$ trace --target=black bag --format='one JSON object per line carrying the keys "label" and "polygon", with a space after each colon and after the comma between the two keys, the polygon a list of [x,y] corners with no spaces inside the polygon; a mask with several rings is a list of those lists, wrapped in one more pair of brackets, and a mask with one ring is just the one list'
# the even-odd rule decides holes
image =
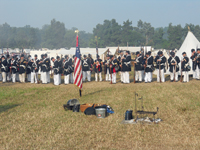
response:
{"label": "black bag", "polygon": [[92,107],[88,107],[84,112],[85,115],[95,115],[96,113],[95,112],[94,103]]}

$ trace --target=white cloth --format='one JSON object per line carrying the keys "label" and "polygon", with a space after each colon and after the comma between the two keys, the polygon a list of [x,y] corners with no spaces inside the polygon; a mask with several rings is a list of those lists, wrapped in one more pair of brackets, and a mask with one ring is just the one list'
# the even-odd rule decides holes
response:
{"label": "white cloth", "polygon": [[141,83],[142,79],[142,71],[135,71],[136,75],[135,76],[135,81],[138,81],[138,79]]}
{"label": "white cloth", "polygon": [[193,70],[193,79],[196,79],[197,77],[197,71],[195,70]]}
{"label": "white cloth", "polygon": [[69,75],[65,75],[64,78],[64,84],[69,84],[69,79],[70,75],[68,74]]}
{"label": "white cloth", "polygon": [[73,85],[74,81],[74,73],[71,73],[70,76],[70,83],[72,83]]}
{"label": "white cloth", "polygon": [[125,83],[123,82],[125,82],[124,78],[125,74],[125,72],[120,72],[121,77],[120,78],[121,82]]}
{"label": "white cloth", "polygon": [[[170,71],[170,80],[174,80],[174,73],[171,73]],[[175,75],[175,81],[178,81],[178,72],[176,72]]]}
{"label": "white cloth", "polygon": [[183,76],[184,74],[183,81],[184,82],[189,82],[189,76],[188,71],[183,71]]}
{"label": "white cloth", "polygon": [[88,81],[91,81],[90,74],[91,71],[83,71],[83,81],[85,81],[86,77]]}
{"label": "white cloth", "polygon": [[59,84],[61,84],[61,74],[59,74]]}
{"label": "white cloth", "polygon": [[[161,82],[165,82],[164,69],[161,69],[160,73],[161,71]],[[160,82],[160,76],[159,69],[157,69],[157,82]]]}
{"label": "white cloth", "polygon": [[196,79],[200,79],[200,70],[197,65],[196,70]]}
{"label": "white cloth", "polygon": [[47,82],[47,77],[46,72],[41,72],[41,77],[42,83],[46,84]]}
{"label": "white cloth", "polygon": [[110,72],[109,74],[109,69],[107,67],[106,79],[106,81],[110,81],[111,79]]}
{"label": "white cloth", "polygon": [[112,83],[115,84],[116,82],[116,73],[112,73]]}
{"label": "white cloth", "polygon": [[6,72],[2,72],[2,82],[6,82]]}
{"label": "white cloth", "polygon": [[152,81],[151,76],[152,78],[152,72],[145,72],[145,82],[151,82]]}
{"label": "white cloth", "polygon": [[12,82],[15,83],[16,81],[16,73],[12,73]]}
{"label": "white cloth", "polygon": [[98,74],[99,74],[99,81],[102,81],[101,71],[100,73],[96,73],[95,74],[95,81],[98,81]]}
{"label": "white cloth", "polygon": [[129,74],[129,72],[127,71],[125,72],[124,73],[124,83],[130,83]]}
{"label": "white cloth", "polygon": [[31,83],[34,83],[34,79],[36,84],[37,83],[38,77],[38,73],[34,71],[32,72],[31,73]]}
{"label": "white cloth", "polygon": [[59,85],[59,74],[55,75],[54,76],[54,85]]}
{"label": "white cloth", "polygon": [[19,79],[21,83],[25,83],[25,73],[21,74],[19,74]]}

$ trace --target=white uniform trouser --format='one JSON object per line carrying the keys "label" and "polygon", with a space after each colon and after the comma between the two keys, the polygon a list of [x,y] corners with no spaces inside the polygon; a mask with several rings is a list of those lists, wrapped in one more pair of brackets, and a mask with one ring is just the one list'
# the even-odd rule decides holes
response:
{"label": "white uniform trouser", "polygon": [[125,72],[121,72],[123,71],[119,72],[121,73],[121,82],[125,83],[123,82],[125,82],[124,76],[125,78]]}
{"label": "white uniform trouser", "polygon": [[91,71],[83,71],[83,80],[84,82],[87,76],[87,80],[90,81],[91,81],[90,74]]}
{"label": "white uniform trouser", "polygon": [[200,79],[200,70],[197,65],[196,70],[196,79]]}
{"label": "white uniform trouser", "polygon": [[30,82],[31,82],[31,73],[29,74],[27,74],[27,81]]}
{"label": "white uniform trouser", "polygon": [[[170,71],[170,80],[174,80],[174,73],[171,73]],[[176,72],[175,75],[175,81],[178,81],[178,72]]]}
{"label": "white uniform trouser", "polygon": [[47,83],[50,83],[50,71],[47,71],[46,73],[47,79]]}
{"label": "white uniform trouser", "polygon": [[135,81],[138,81],[138,79],[141,83],[142,79],[142,71],[135,71],[136,75],[135,76]]}
{"label": "white uniform trouser", "polygon": [[152,81],[151,76],[152,78],[152,72],[145,72],[145,82],[151,82]]}
{"label": "white uniform trouser", "polygon": [[160,69],[162,70],[159,72],[159,69],[157,69],[157,82],[160,82],[160,73],[161,71],[161,82],[165,82],[164,69]]}
{"label": "white uniform trouser", "polygon": [[124,73],[124,83],[130,83],[129,74],[129,72],[127,71],[125,72]]}
{"label": "white uniform trouser", "polygon": [[19,81],[19,72],[17,72],[16,75],[16,81]]}
{"label": "white uniform trouser", "polygon": [[6,72],[2,72],[2,82],[6,82]]}
{"label": "white uniform trouser", "polygon": [[183,76],[184,74],[183,81],[184,82],[189,82],[189,76],[188,71],[183,71]]}
{"label": "white uniform trouser", "polygon": [[2,74],[0,72],[0,81],[2,81]]}
{"label": "white uniform trouser", "polygon": [[59,84],[61,84],[61,74],[59,74]]}
{"label": "white uniform trouser", "polygon": [[36,84],[38,79],[38,74],[39,73],[35,72],[35,69],[32,73],[31,71],[31,83],[34,83],[34,79]]}
{"label": "white uniform trouser", "polygon": [[46,72],[41,72],[41,77],[42,83],[46,84],[47,82],[47,77]]}
{"label": "white uniform trouser", "polygon": [[109,72],[109,68],[107,68],[106,79],[106,81],[110,81],[111,79],[110,73]]}
{"label": "white uniform trouser", "polygon": [[7,81],[11,81],[11,73],[9,71],[7,74]]}
{"label": "white uniform trouser", "polygon": [[64,77],[64,84],[69,84],[69,80],[70,74],[66,75]]}
{"label": "white uniform trouser", "polygon": [[25,73],[21,74],[19,74],[19,79],[21,83],[25,83]]}
{"label": "white uniform trouser", "polygon": [[54,73],[54,85],[59,85],[59,74],[57,74],[55,75]]}
{"label": "white uniform trouser", "polygon": [[102,80],[101,72],[97,73],[95,73],[95,81],[98,81],[98,73],[99,75],[99,81],[103,81]]}
{"label": "white uniform trouser", "polygon": [[16,73],[12,73],[12,82],[15,83],[16,81]]}
{"label": "white uniform trouser", "polygon": [[73,85],[74,81],[74,72],[70,74],[70,83],[72,83]]}
{"label": "white uniform trouser", "polygon": [[116,73],[112,73],[112,83],[114,83],[115,85],[116,81]]}

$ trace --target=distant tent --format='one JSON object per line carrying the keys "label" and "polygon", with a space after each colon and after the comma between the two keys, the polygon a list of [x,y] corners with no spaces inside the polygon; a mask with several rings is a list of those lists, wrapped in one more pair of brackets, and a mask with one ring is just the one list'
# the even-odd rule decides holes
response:
{"label": "distant tent", "polygon": [[[180,59],[181,61],[183,57],[182,54],[184,52],[186,52],[188,59],[189,57],[190,63],[191,68],[192,66],[192,60],[190,59],[191,55],[191,49],[195,49],[196,50],[198,48],[200,48],[200,43],[191,31],[188,31],[188,33],[182,45],[176,54]],[[189,74],[193,74],[192,72],[192,68],[190,72],[189,73]],[[181,66],[180,64],[179,67]]]}

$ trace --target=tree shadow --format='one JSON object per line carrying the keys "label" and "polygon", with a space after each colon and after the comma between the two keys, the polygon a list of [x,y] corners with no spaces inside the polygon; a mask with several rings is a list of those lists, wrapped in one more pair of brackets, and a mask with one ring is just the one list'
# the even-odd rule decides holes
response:
{"label": "tree shadow", "polygon": [[0,113],[4,112],[15,107],[22,105],[23,104],[6,104],[4,105],[0,105]]}

